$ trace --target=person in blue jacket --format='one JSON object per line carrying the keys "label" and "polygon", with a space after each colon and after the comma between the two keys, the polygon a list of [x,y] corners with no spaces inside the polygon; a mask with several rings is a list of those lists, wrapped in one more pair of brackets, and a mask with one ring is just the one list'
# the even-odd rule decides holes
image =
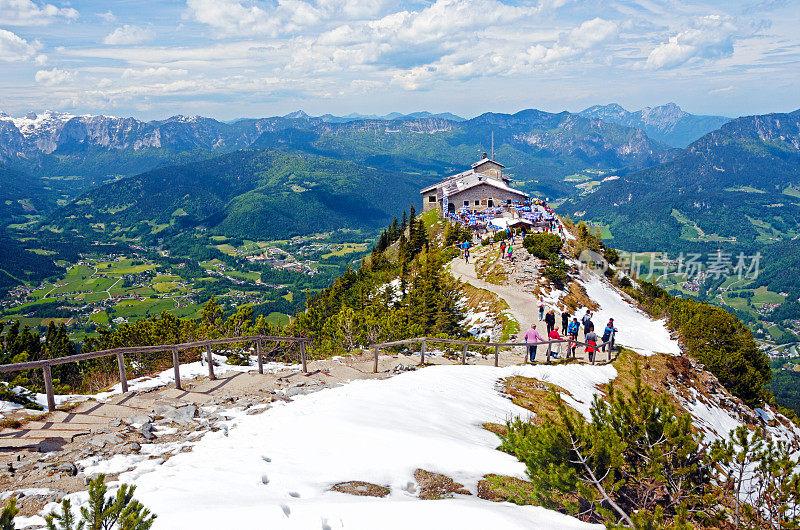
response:
{"label": "person in blue jacket", "polygon": [[[609,342],[609,352],[613,351],[614,345],[613,336],[618,330],[614,326],[614,320],[612,317],[607,324],[605,328],[601,339],[603,343]],[[601,349],[605,352],[605,345],[604,343]]]}

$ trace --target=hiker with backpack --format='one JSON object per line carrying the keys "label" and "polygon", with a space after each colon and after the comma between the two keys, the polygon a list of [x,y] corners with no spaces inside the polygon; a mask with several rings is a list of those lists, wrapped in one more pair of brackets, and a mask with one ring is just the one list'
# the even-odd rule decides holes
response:
{"label": "hiker with backpack", "polygon": [[545,342],[545,339],[541,337],[541,336],[536,329],[536,324],[532,323],[530,328],[526,332],[524,336],[524,342],[527,343],[527,357],[529,357],[531,363],[535,362],[535,357],[537,350],[536,342]]}
{"label": "hiker with backpack", "polygon": [[593,362],[597,351],[597,342],[598,338],[594,331],[594,327],[590,320],[589,325],[588,332],[585,336],[585,343],[586,341],[585,351],[588,355],[591,362]]}
{"label": "hiker with backpack", "polygon": [[605,353],[606,342],[608,342],[609,352],[612,352],[614,347],[614,342],[613,338],[614,334],[618,331],[614,326],[614,320],[612,317],[605,328],[602,336],[602,340],[603,344],[602,349]]}
{"label": "hiker with backpack", "polygon": [[543,299],[540,297],[538,303],[538,307],[539,319],[540,323],[543,320],[545,308]]}
{"label": "hiker with backpack", "polygon": [[586,314],[585,314],[582,319],[584,334],[584,338],[588,334],[590,327],[593,329],[593,324],[591,320],[592,315],[591,311],[587,310]]}
{"label": "hiker with backpack", "polygon": [[569,323],[567,329],[567,333],[570,338],[569,348],[571,351],[573,359],[575,357],[575,353],[577,346],[577,342],[580,325],[577,318],[573,318],[573,321]]}

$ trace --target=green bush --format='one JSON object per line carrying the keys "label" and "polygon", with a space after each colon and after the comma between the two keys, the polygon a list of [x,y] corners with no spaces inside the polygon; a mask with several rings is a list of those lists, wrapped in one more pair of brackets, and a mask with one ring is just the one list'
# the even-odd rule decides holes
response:
{"label": "green bush", "polygon": [[523,241],[523,246],[531,255],[544,260],[550,260],[553,256],[557,256],[563,245],[561,238],[558,235],[550,233],[539,233],[526,236]]}
{"label": "green bush", "polygon": [[669,327],[679,332],[683,340],[684,346],[689,355],[703,363],[707,369],[717,376],[721,384],[734,395],[740,398],[749,406],[754,407],[772,399],[765,387],[772,378],[768,358],[758,347],[749,329],[735,316],[723,309],[690,299],[674,298],[664,290],[649,282],[641,282],[640,287],[633,295],[655,317],[667,317]]}

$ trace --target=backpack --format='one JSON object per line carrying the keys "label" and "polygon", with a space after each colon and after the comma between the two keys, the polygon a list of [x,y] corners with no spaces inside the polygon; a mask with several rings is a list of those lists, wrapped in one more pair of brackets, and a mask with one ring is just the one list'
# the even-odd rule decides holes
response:
{"label": "backpack", "polygon": [[589,340],[588,342],[587,340],[586,352],[589,353],[594,353],[596,350],[596,342],[593,340]]}

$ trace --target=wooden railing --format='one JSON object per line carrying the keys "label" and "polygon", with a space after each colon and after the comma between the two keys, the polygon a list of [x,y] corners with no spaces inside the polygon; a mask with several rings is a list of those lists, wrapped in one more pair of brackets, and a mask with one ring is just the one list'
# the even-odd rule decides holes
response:
{"label": "wooden railing", "polygon": [[52,379],[52,366],[111,356],[116,356],[119,370],[122,392],[128,392],[128,386],[124,358],[124,354],[135,354],[171,351],[175,378],[175,385],[177,389],[182,389],[179,366],[180,366],[178,351],[205,347],[210,380],[215,379],[211,345],[254,342],[256,346],[259,373],[263,373],[263,342],[281,342],[298,343],[300,347],[300,358],[303,372],[307,372],[306,346],[310,343],[310,339],[299,337],[286,337],[259,335],[252,336],[211,339],[186,343],[150,346],[128,347],[121,347],[56,358],[14,364],[0,365],[0,373],[15,372],[25,370],[42,368],[44,375],[44,381],[49,411],[55,410],[55,403]]}
{"label": "wooden railing", "polygon": [[595,349],[591,359],[592,364],[596,364],[597,356],[600,349],[605,350],[608,345],[608,361],[611,361],[615,338],[615,334],[613,331],[609,340],[592,346],[584,342],[567,338],[531,343],[521,342],[487,342],[437,338],[433,337],[421,337],[381,343],[370,346],[373,351],[374,357],[373,373],[377,373],[379,353],[380,349],[396,346],[420,343],[420,363],[424,365],[427,343],[437,343],[462,345],[461,364],[465,364],[469,346],[478,347],[494,347],[494,367],[499,366],[499,351],[501,347],[538,346],[547,346],[546,355],[546,361],[550,363],[553,344],[570,343],[585,347],[589,346]]}

